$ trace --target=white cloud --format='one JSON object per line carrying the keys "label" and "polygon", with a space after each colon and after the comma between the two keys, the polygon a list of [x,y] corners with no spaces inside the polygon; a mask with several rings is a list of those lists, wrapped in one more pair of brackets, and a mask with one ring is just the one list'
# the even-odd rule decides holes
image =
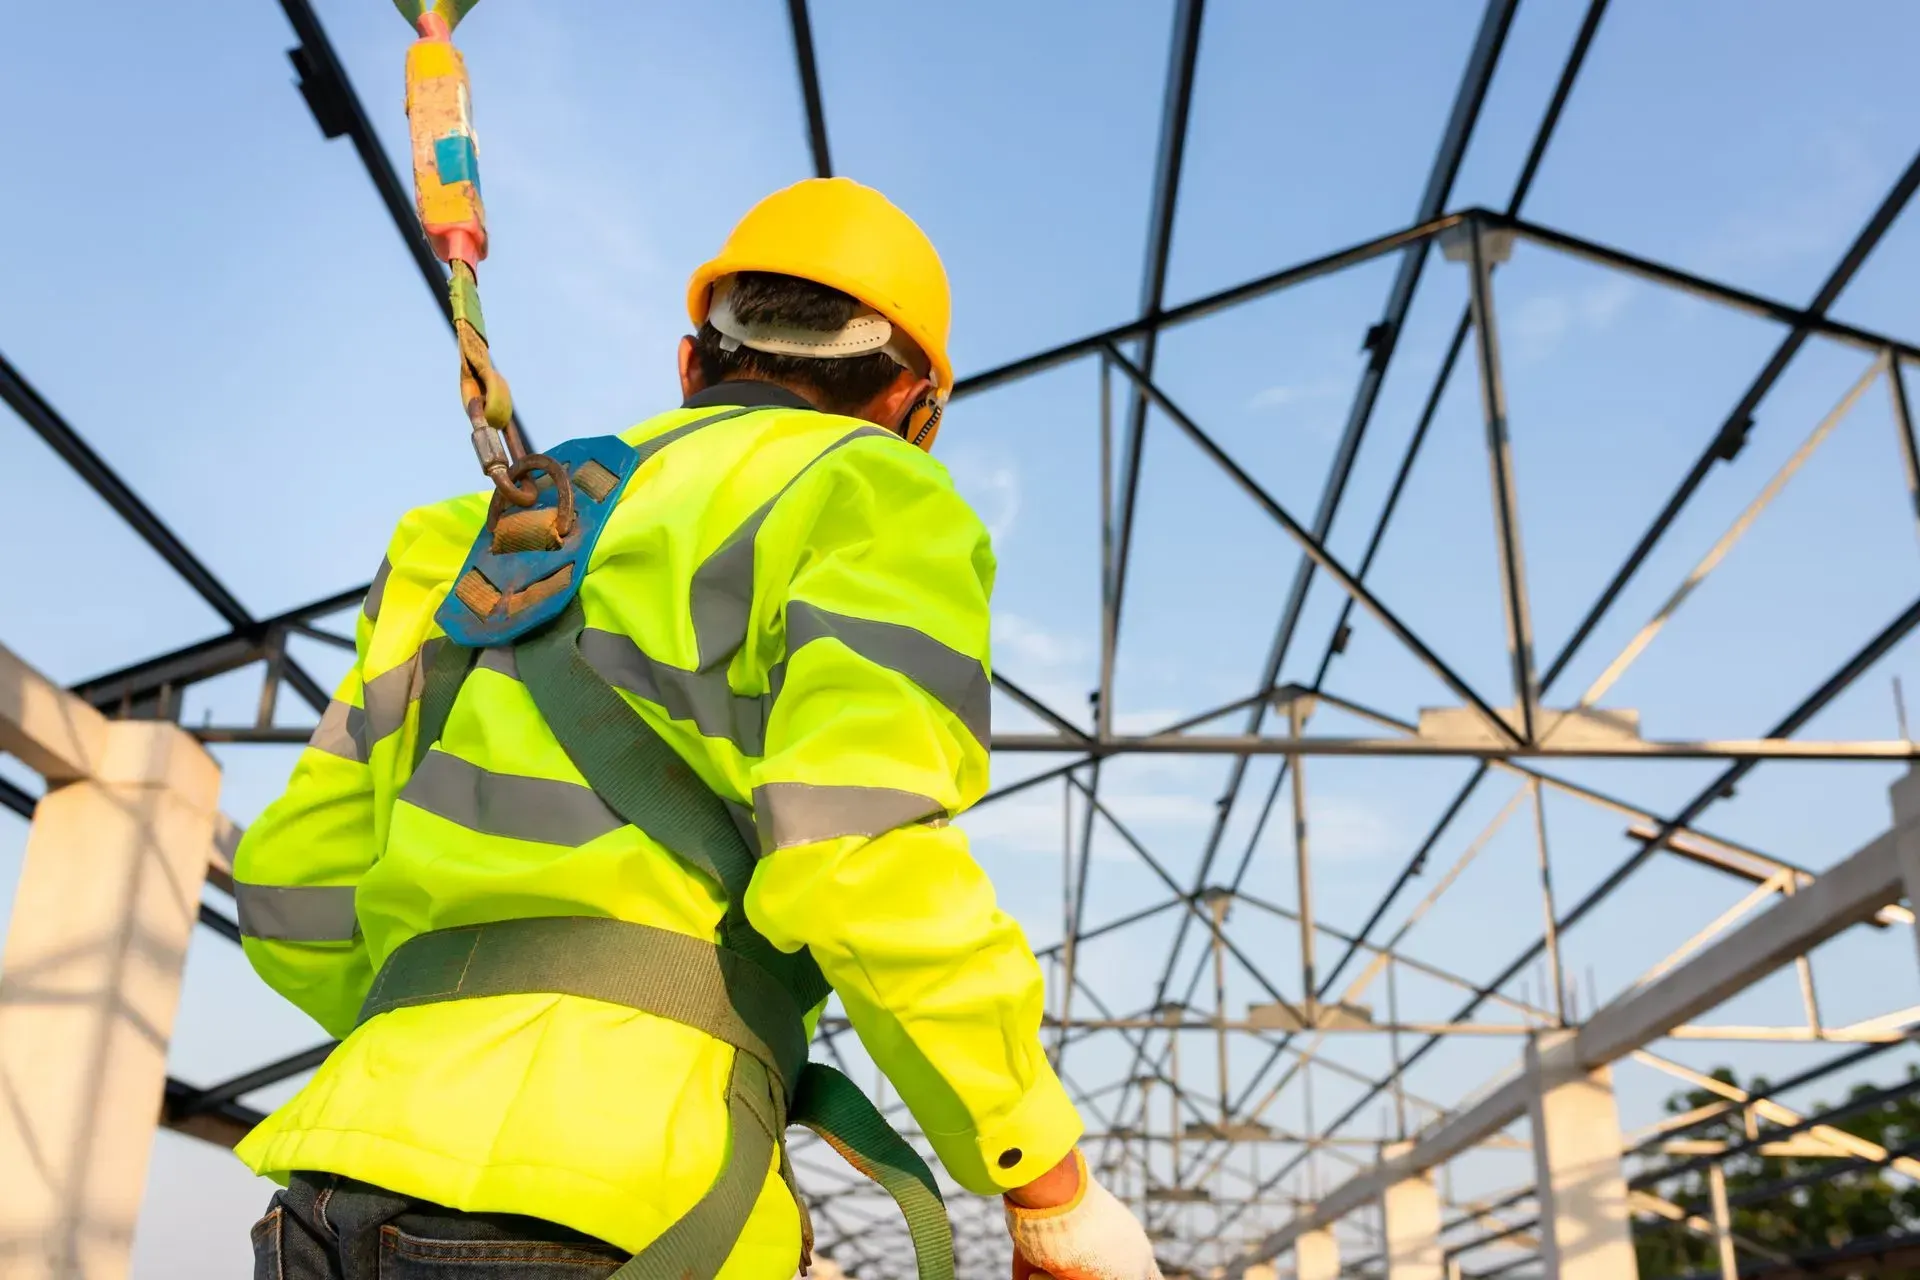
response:
{"label": "white cloud", "polygon": [[1575,333],[1594,334],[1604,332],[1617,323],[1630,305],[1639,286],[1623,276],[1611,276],[1586,288],[1567,292],[1533,295],[1501,311],[1499,329],[1513,360],[1524,362],[1541,359],[1555,350],[1565,338]]}
{"label": "white cloud", "polygon": [[1114,718],[1113,728],[1118,734],[1131,735],[1153,733],[1188,717],[1192,712],[1169,709],[1147,709],[1119,713]]}
{"label": "white cloud", "polygon": [[1362,861],[1405,849],[1406,838],[1394,823],[1380,813],[1377,803],[1338,797],[1314,797],[1309,788],[1308,847],[1314,860]]}
{"label": "white cloud", "polygon": [[980,516],[997,546],[1011,538],[1016,528],[1021,506],[1022,488],[1020,471],[1013,461],[973,446],[957,444],[952,450],[943,450],[942,459],[958,490]]}
{"label": "white cloud", "polygon": [[1003,853],[1060,856],[1065,833],[1059,784],[1042,784],[1036,787],[965,813],[955,821],[982,850]]}
{"label": "white cloud", "polygon": [[1625,310],[1636,289],[1635,282],[1623,276],[1615,275],[1580,296],[1579,303],[1582,319],[1593,329],[1605,329],[1611,326]]}
{"label": "white cloud", "polygon": [[1022,670],[1033,671],[1043,668],[1058,668],[1078,661],[1087,653],[1087,646],[1076,638],[1055,632],[1014,613],[999,610],[992,617],[992,640],[996,667],[1003,658]]}
{"label": "white cloud", "polygon": [[[1211,822],[1217,810],[1214,802],[1196,793],[1118,793],[1102,796],[1103,802],[1112,814],[1138,834],[1156,826],[1186,825]],[[1143,836],[1143,841],[1152,847],[1152,843]]]}
{"label": "white cloud", "polygon": [[1303,384],[1279,384],[1263,389],[1251,397],[1247,404],[1247,408],[1254,411],[1275,410],[1302,403],[1327,399],[1338,394],[1342,389],[1340,384],[1331,380],[1320,380],[1315,382]]}
{"label": "white cloud", "polygon": [[[982,852],[1058,858],[1069,833],[1077,848],[1084,819],[1084,804],[1076,792],[1070,823],[1064,817],[1060,783],[1040,785],[965,813],[955,820]],[[1147,790],[1134,791],[1102,786],[1100,802],[1150,850],[1162,858],[1172,849],[1162,850],[1158,838],[1177,826],[1182,836],[1191,836],[1196,825],[1211,821],[1215,806],[1197,793],[1178,794]],[[1137,862],[1136,855],[1103,819],[1095,825],[1094,859],[1102,864]]]}
{"label": "white cloud", "polygon": [[1702,253],[1709,274],[1738,276],[1811,256],[1827,259],[1834,255],[1878,193],[1885,176],[1858,137],[1830,128],[1811,144],[1820,171],[1815,180],[1798,182],[1787,196],[1768,201],[1763,212],[1740,211],[1729,216],[1716,227]]}

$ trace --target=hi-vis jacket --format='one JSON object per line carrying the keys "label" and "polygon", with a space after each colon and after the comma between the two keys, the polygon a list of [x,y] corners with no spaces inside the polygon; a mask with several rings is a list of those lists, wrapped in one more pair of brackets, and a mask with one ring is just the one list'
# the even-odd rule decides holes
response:
{"label": "hi-vis jacket", "polygon": [[[738,382],[714,388],[622,435],[630,445],[692,426],[634,475],[594,551],[582,589],[584,656],[752,828],[761,854],[745,904],[751,924],[784,951],[807,946],[952,1177],[983,1195],[1032,1180],[1068,1153],[1082,1126],[1038,1043],[1043,983],[1031,951],[947,818],[976,801],[987,784],[989,538],[936,461],[877,427],[814,411],[781,389]],[[263,979],[344,1041],[305,1088],[243,1141],[238,1153],[256,1172],[329,1171],[459,1209],[535,1215],[638,1251],[692,1206],[719,1173],[729,1139],[725,1095],[734,1049],[684,1024],[570,995],[501,996],[395,1010],[352,1030],[373,974],[398,945],[425,931],[517,917],[606,916],[714,940],[723,909],[717,889],[599,801],[546,727],[505,651],[484,651],[455,702],[438,745],[410,770],[424,670],[440,632],[433,619],[485,518],[484,494],[417,509],[403,519],[357,625],[357,661],[296,766],[288,791],[248,831],[234,862],[247,956]],[[799,1216],[774,1167],[722,1277],[788,1280],[799,1249]]]}

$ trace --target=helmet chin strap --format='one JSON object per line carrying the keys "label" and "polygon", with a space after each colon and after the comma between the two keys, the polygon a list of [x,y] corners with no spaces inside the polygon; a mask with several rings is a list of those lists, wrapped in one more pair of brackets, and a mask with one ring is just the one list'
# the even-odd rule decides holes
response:
{"label": "helmet chin strap", "polygon": [[898,433],[911,444],[929,452],[944,411],[944,404],[936,393],[930,392],[908,408],[899,425]]}

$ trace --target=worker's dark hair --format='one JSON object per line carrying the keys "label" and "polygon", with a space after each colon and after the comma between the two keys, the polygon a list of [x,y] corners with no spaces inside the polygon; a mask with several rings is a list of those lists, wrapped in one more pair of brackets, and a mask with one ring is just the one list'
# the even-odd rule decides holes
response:
{"label": "worker's dark hair", "polygon": [[[810,358],[763,352],[741,346],[730,352],[721,349],[722,336],[709,321],[702,324],[695,338],[696,359],[708,386],[727,380],[754,380],[788,385],[813,394],[809,397],[826,412],[845,413],[864,406],[889,386],[903,368],[884,352],[839,358]],[[730,300],[735,315],[745,323],[773,323],[820,331],[833,331],[849,323],[862,308],[856,298],[827,286],[783,274],[747,271],[736,274]]]}

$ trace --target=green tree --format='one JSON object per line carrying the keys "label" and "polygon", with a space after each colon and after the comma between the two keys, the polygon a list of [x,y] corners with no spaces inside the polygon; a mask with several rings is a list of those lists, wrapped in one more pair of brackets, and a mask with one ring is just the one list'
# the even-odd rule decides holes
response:
{"label": "green tree", "polygon": [[[1920,1224],[1920,1188],[1885,1174],[1878,1165],[1854,1163],[1835,1176],[1731,1208],[1733,1234],[1787,1256],[1816,1254],[1897,1232],[1912,1231]],[[1636,1219],[1635,1244],[1642,1280],[1711,1271],[1718,1264],[1714,1243],[1681,1224]],[[1871,1141],[1893,1153],[1905,1153],[1920,1141],[1920,1093],[1906,1093],[1833,1122],[1832,1127]],[[1749,1150],[1723,1162],[1729,1199],[1737,1202],[1743,1193],[1832,1169],[1846,1158],[1763,1154]],[[1711,1221],[1709,1176],[1704,1166],[1650,1188],[1657,1194]],[[1748,1142],[1745,1118],[1738,1106],[1683,1135],[1738,1145]],[[1679,1114],[1723,1101],[1717,1093],[1699,1089],[1670,1097],[1668,1113]],[[1895,1280],[1920,1280],[1920,1267],[1875,1272]],[[1769,1090],[1766,1078],[1756,1077],[1742,1088],[1757,1096]],[[1879,1091],[1871,1086],[1856,1086],[1842,1107]],[[1655,1155],[1650,1168],[1679,1164],[1685,1157]],[[1712,1075],[1728,1084],[1740,1085],[1731,1069],[1721,1068]],[[1775,1126],[1758,1121],[1762,1142]],[[1809,1116],[1829,1111],[1827,1104],[1815,1104]],[[1909,1080],[1920,1078],[1920,1068],[1909,1067]],[[1757,1260],[1743,1252],[1743,1268]]]}

